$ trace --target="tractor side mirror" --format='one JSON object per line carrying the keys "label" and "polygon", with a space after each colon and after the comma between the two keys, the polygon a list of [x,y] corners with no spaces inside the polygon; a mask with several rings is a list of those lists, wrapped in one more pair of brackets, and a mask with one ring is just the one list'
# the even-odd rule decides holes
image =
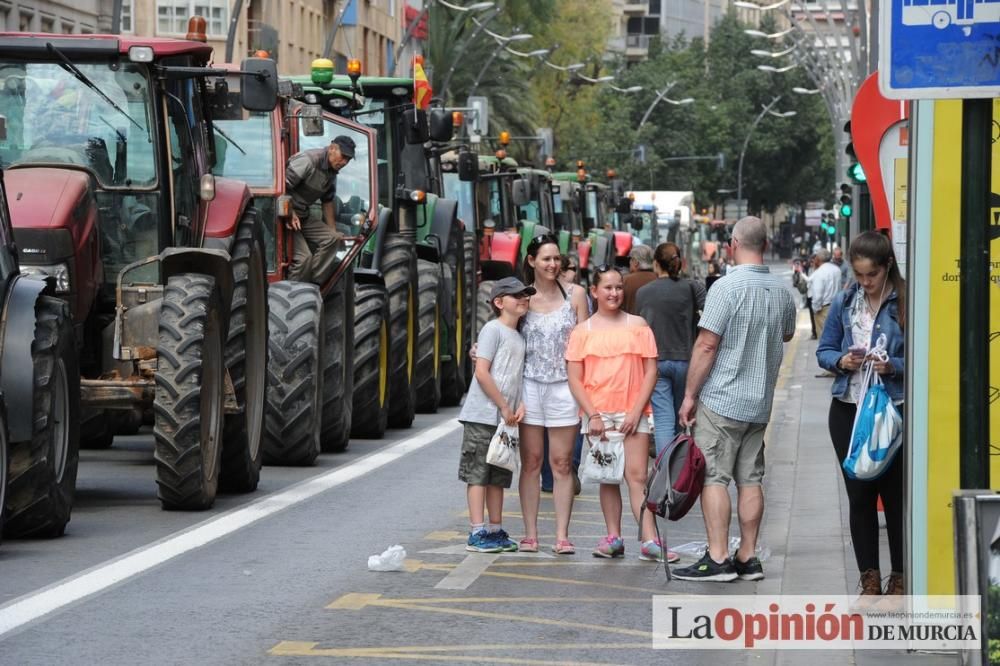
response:
{"label": "tractor side mirror", "polygon": [[642,231],[644,224],[641,215],[629,215],[629,222],[633,230],[638,231]]}
{"label": "tractor side mirror", "polygon": [[471,152],[461,152],[458,156],[458,173],[460,181],[467,182],[474,182],[478,180],[479,173],[478,162],[478,156]]}
{"label": "tractor side mirror", "polygon": [[278,75],[275,61],[268,58],[249,58],[243,61],[241,69],[246,73],[241,75],[240,94],[242,107],[249,111],[271,112],[277,104],[278,94]]}
{"label": "tractor side mirror", "polygon": [[404,126],[404,132],[406,143],[413,145],[420,145],[425,143],[429,140],[428,123],[426,112],[422,110],[414,112],[407,110],[400,114],[401,120]]}
{"label": "tractor side mirror", "polygon": [[616,207],[616,211],[623,214],[626,214],[631,212],[632,203],[630,199],[626,197],[619,197]]}
{"label": "tractor side mirror", "polygon": [[529,187],[527,181],[520,179],[514,181],[512,184],[512,201],[515,206],[522,206],[528,204],[530,201]]}
{"label": "tractor side mirror", "polygon": [[324,125],[322,107],[314,104],[302,106],[300,115],[303,134],[306,136],[323,136],[324,132]]}
{"label": "tractor side mirror", "polygon": [[0,115],[0,140],[7,140],[7,121],[5,116]]}
{"label": "tractor side mirror", "polygon": [[447,142],[452,139],[454,128],[453,119],[451,113],[442,108],[435,108],[430,110],[429,121],[429,129],[430,139],[436,142]]}

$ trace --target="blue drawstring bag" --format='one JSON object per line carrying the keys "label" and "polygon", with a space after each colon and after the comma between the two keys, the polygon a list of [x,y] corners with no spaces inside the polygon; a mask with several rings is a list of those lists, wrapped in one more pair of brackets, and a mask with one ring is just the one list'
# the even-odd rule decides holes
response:
{"label": "blue drawstring bag", "polygon": [[[859,402],[851,437],[849,451],[841,466],[849,478],[865,481],[873,480],[885,473],[902,444],[902,417],[893,403],[871,361],[867,361],[863,367],[864,377],[860,394],[864,398]],[[884,334],[869,355],[879,359],[887,359],[884,349]]]}

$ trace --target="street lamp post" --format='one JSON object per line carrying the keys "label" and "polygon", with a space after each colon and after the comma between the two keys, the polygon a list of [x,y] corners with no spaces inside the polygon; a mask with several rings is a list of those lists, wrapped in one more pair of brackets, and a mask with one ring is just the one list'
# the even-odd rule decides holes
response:
{"label": "street lamp post", "polygon": [[745,154],[754,131],[765,115],[773,115],[777,117],[790,117],[796,114],[796,111],[780,112],[772,112],[773,107],[781,100],[780,94],[769,103],[763,107],[762,111],[755,118],[751,125],[742,147],[738,164],[737,189],[737,201],[742,202],[742,177]]}
{"label": "street lamp post", "polygon": [[505,49],[510,42],[531,40],[533,36],[527,33],[516,33],[507,37],[501,36],[496,37],[497,45],[488,58],[479,72],[468,95],[473,96],[478,88],[482,78],[500,52]]}
{"label": "street lamp post", "polygon": [[676,85],[676,82],[670,82],[664,89],[658,92],[656,97],[647,109],[642,118],[637,128],[637,132],[643,127],[648,120],[655,106],[661,101],[665,101],[670,104],[677,106],[682,105],[686,105],[696,101],[690,97],[679,100],[673,100],[665,97],[670,89]]}
{"label": "street lamp post", "polygon": [[[388,68],[389,77],[394,76],[397,63],[403,51],[408,44],[416,27],[428,13],[433,3],[437,2],[447,8],[461,12],[475,12],[493,8],[496,3],[489,1],[476,2],[467,6],[454,5],[444,0],[426,0],[424,6],[415,18],[408,25],[401,39],[398,47]],[[345,12],[349,4],[348,2],[341,14],[341,21]],[[332,33],[328,40],[332,47]],[[334,33],[340,20],[333,28]]]}

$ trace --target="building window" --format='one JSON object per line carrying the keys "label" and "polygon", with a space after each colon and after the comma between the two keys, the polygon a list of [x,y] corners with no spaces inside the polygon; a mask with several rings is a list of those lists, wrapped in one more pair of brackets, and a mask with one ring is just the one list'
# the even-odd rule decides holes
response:
{"label": "building window", "polygon": [[208,35],[219,37],[225,36],[227,32],[227,16],[228,12],[225,0],[157,0],[157,34],[186,34],[188,20],[191,16],[198,15],[206,19]]}
{"label": "building window", "polygon": [[387,0],[387,6],[388,4],[387,10],[390,17],[395,17],[395,8],[396,0]]}
{"label": "building window", "polygon": [[32,25],[33,13],[26,12],[22,10],[19,14],[18,30],[21,32],[32,32]]}
{"label": "building window", "polygon": [[133,0],[122,0],[120,23],[120,31],[123,33],[134,33],[133,16]]}
{"label": "building window", "polygon": [[50,34],[55,32],[55,26],[53,18],[45,17],[41,17],[41,32]]}
{"label": "building window", "polygon": [[659,16],[661,12],[661,0],[649,0],[648,15],[653,16]]}

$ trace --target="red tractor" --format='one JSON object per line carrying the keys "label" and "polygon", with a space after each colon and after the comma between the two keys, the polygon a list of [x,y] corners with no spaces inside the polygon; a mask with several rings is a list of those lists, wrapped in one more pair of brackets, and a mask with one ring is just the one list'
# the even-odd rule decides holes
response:
{"label": "red tractor", "polygon": [[[7,169],[12,218],[23,271],[52,279],[56,293],[68,302],[76,324],[82,405],[94,419],[113,411],[153,411],[156,478],[161,505],[170,509],[203,509],[212,506],[219,486],[236,491],[253,491],[259,479],[268,336],[264,234],[246,184],[212,175],[216,155],[209,116],[206,77],[226,74],[207,68],[213,49],[199,41],[93,35],[56,35],[0,33],[0,114],[7,116],[7,139],[0,143],[0,159]],[[277,73],[272,60],[253,58],[243,63],[241,105],[249,111],[270,111],[276,103]]]}
{"label": "red tractor", "polygon": [[[282,80],[278,105],[272,111],[245,113],[239,102],[239,74],[213,80],[211,109],[217,158],[216,173],[248,182],[264,225],[271,329],[264,445],[266,464],[311,465],[321,451],[342,451],[348,448],[350,436],[382,437],[388,423],[388,296],[382,272],[358,266],[356,259],[379,223],[376,130],[325,111],[319,105],[305,104],[291,96],[291,83]],[[332,276],[322,285],[287,281],[292,258],[293,233],[285,224],[291,215],[290,198],[285,190],[285,171],[288,158],[301,150],[328,146],[332,139],[345,134],[356,143],[355,157],[338,173],[334,208],[338,230],[346,235],[346,247]],[[311,214],[322,220],[318,202]]]}
{"label": "red tractor", "polygon": [[[71,316],[67,302],[54,296],[54,280],[33,280],[21,275],[2,176],[0,171],[0,306],[4,314],[0,321],[0,521],[0,532],[9,536],[55,537],[63,534],[70,517],[74,496],[78,464],[79,382]],[[0,142],[6,140],[4,119],[0,118]]]}

